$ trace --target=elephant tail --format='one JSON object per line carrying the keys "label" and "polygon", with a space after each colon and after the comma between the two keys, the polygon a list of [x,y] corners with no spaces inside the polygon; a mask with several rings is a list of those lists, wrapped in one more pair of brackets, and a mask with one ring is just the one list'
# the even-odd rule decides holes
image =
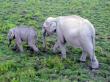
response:
{"label": "elephant tail", "polygon": [[91,39],[92,39],[93,49],[94,52],[95,50],[95,31],[94,27],[93,27]]}
{"label": "elephant tail", "polygon": [[94,52],[95,50],[95,33],[92,37],[93,49]]}

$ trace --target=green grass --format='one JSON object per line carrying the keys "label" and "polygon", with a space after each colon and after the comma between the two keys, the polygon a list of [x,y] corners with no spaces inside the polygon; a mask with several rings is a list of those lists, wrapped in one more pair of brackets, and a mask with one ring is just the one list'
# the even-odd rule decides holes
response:
{"label": "green grass", "polygon": [[[109,82],[110,80],[110,1],[108,0],[0,0],[0,82]],[[56,54],[52,53],[52,51],[51,47],[53,46],[56,39],[52,37],[47,38],[47,52],[43,52],[42,46],[41,31],[41,27],[44,21],[47,17],[51,16],[55,17],[63,15],[75,15],[79,15],[91,21],[95,27],[96,31],[96,55],[100,63],[100,67],[99,70],[95,71],[91,71],[89,68],[89,62],[90,64],[89,57],[86,63],[82,63],[78,62],[79,59],[81,55],[81,50],[70,47],[68,47],[67,58],[68,59],[62,60],[59,55],[60,54]],[[11,48],[8,48],[7,43],[8,45],[7,36],[8,30],[20,24],[26,24],[24,25],[34,26],[38,34],[39,41],[38,42],[38,46],[41,51],[40,54],[36,54],[30,53],[30,51],[25,49],[24,47],[25,51],[24,53],[18,53],[11,50]]]}

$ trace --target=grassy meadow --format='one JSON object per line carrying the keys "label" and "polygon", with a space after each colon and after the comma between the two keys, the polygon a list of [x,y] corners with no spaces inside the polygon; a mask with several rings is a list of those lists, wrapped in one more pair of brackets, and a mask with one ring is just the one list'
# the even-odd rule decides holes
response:
{"label": "grassy meadow", "polygon": [[[110,82],[110,0],[0,0],[0,82]],[[100,66],[99,70],[91,70],[89,67],[89,62],[90,64],[89,56],[86,63],[82,63],[78,61],[81,55],[81,50],[79,49],[74,48],[70,47],[67,47],[68,50],[67,55],[67,59],[63,60],[62,61],[58,53],[56,54],[52,53],[52,47],[54,44],[56,40],[55,36],[49,37],[47,39],[47,52],[44,52],[42,46],[42,35],[41,28],[44,21],[47,17],[51,16],[56,17],[63,15],[79,15],[91,21],[91,22],[94,26],[96,30],[96,48],[95,50],[98,61],[99,59]],[[32,53],[28,50],[26,48],[27,44],[24,44],[24,51],[23,53],[19,53],[11,50],[8,46],[7,34],[9,29],[14,27],[18,25],[23,25],[33,26],[36,30],[38,34],[38,46],[41,52],[38,54]],[[14,40],[11,46],[12,48],[14,44]]]}

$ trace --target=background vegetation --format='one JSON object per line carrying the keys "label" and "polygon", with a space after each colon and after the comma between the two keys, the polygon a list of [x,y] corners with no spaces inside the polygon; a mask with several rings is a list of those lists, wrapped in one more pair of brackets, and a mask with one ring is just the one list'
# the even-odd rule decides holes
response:
{"label": "background vegetation", "polygon": [[[0,82],[110,82],[110,0],[0,0]],[[82,50],[69,47],[68,46],[67,59],[62,61],[59,55],[60,54],[53,54],[51,48],[53,45],[56,39],[52,37],[47,39],[47,52],[43,52],[42,46],[41,31],[41,27],[45,19],[50,16],[54,16],[54,17],[62,15],[75,15],[79,15],[91,21],[94,25],[96,29],[96,55],[100,63],[100,67],[99,70],[94,71],[89,69],[89,62],[90,64],[89,57],[87,61],[88,62],[84,63],[83,64],[79,62],[79,59],[81,55],[81,51]],[[35,28],[38,33],[39,40],[38,45],[38,46],[41,51],[39,54],[31,53],[30,52],[30,51],[26,49],[26,43],[24,47],[25,51],[24,53],[18,53],[11,50],[11,48],[8,48],[7,43],[8,45],[7,37],[7,33],[9,29],[22,24],[23,24],[35,27]],[[12,45],[13,47],[14,43],[14,41]]]}

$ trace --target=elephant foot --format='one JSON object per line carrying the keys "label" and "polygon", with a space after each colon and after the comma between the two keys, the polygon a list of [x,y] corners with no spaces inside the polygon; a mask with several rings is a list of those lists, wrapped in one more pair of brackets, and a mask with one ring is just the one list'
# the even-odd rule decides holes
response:
{"label": "elephant foot", "polygon": [[20,52],[19,49],[14,47],[14,48],[11,49],[16,52]]}
{"label": "elephant foot", "polygon": [[53,53],[57,53],[58,51],[57,50],[53,48]]}
{"label": "elephant foot", "polygon": [[91,68],[94,69],[99,69],[99,64],[97,60],[92,62],[91,63]]}
{"label": "elephant foot", "polygon": [[80,61],[78,62],[84,63],[87,61],[78,60]]}
{"label": "elephant foot", "polygon": [[80,61],[80,62],[85,63],[86,61],[86,57],[81,56]]}

